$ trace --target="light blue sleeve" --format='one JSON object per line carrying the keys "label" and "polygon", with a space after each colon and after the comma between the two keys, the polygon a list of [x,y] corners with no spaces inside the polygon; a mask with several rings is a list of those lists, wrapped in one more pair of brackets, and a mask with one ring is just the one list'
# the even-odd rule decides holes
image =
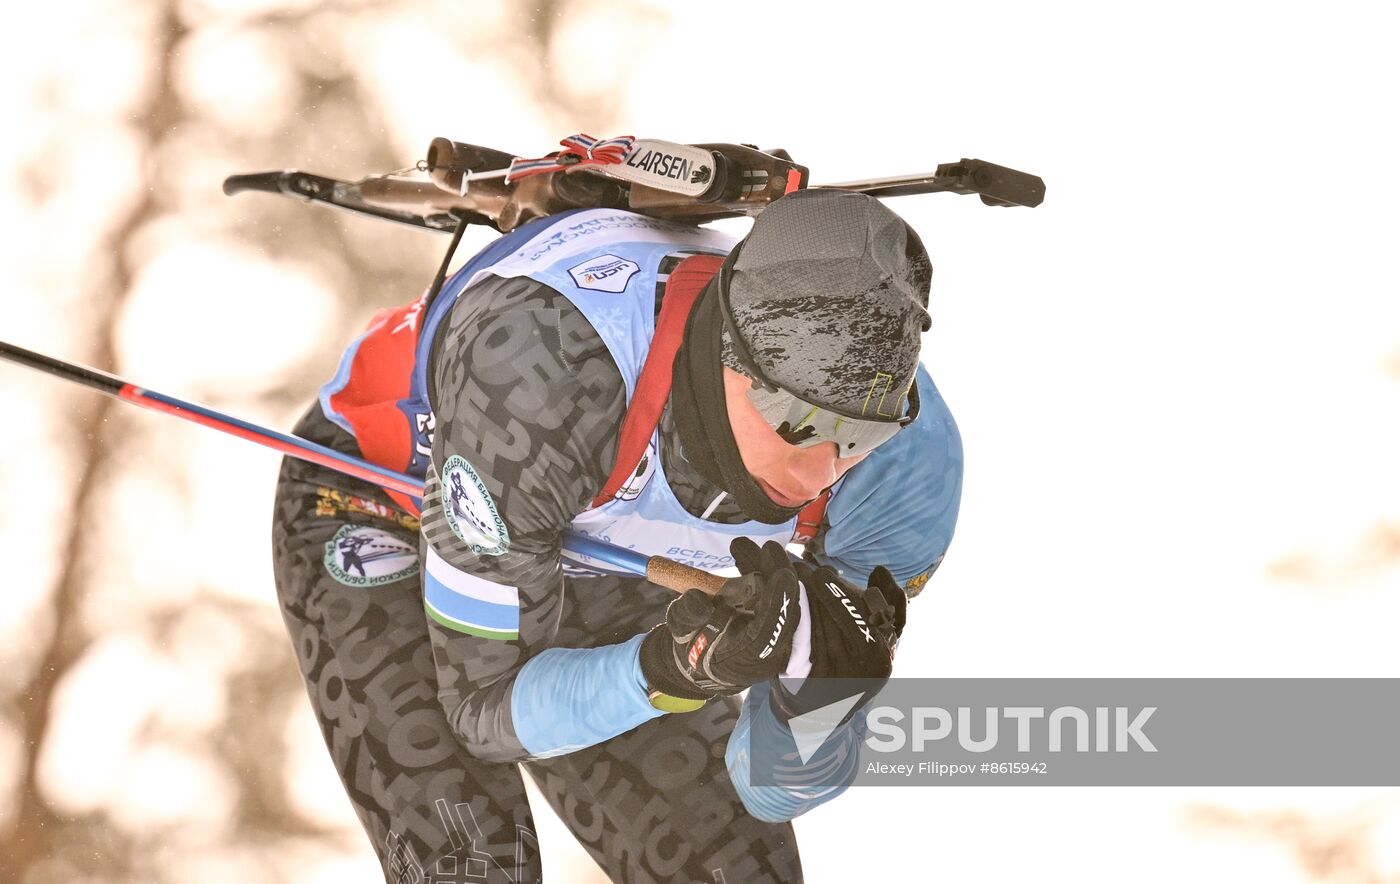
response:
{"label": "light blue sleeve", "polygon": [[[731,780],[745,807],[755,818],[768,822],[785,822],[803,814],[843,793],[857,774],[860,744],[864,736],[864,715],[858,714],[832,732],[805,764],[798,754],[788,726],[777,719],[769,705],[769,683],[763,682],[750,688],[737,723],[726,747],[726,763]],[[761,773],[764,781],[782,782],[786,785],[753,785],[753,746],[768,744],[793,748],[782,754],[778,768]]]}
{"label": "light blue sleeve", "polygon": [[665,713],[650,706],[638,656],[644,635],[638,635],[621,644],[587,649],[551,648],[535,656],[518,672],[511,694],[512,723],[519,743],[533,757],[542,758],[560,755],[603,742]]}
{"label": "light blue sleeve", "polygon": [[811,550],[820,563],[833,566],[847,581],[864,586],[872,569],[884,564],[911,597],[917,595],[937,567],[950,544],[958,516],[963,474],[963,448],[957,425],[927,371],[921,366],[916,374],[921,408],[916,420],[854,468],[837,484],[826,510],[826,528],[815,540]]}

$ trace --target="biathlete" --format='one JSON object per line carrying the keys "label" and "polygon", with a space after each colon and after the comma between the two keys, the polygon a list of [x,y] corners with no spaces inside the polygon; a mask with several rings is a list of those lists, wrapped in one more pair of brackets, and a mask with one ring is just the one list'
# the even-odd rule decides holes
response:
{"label": "biathlete", "polygon": [[[757,741],[784,737],[789,719],[824,705],[823,678],[860,678],[874,691],[888,677],[907,606],[943,559],[956,523],[964,459],[955,422],[918,357],[928,321],[929,257],[913,228],[871,196],[809,189],[774,201],[742,239],[615,209],[580,209],[536,220],[496,240],[449,279],[438,297],[379,313],[297,427],[298,435],[427,479],[421,501],[297,460],[284,460],[276,495],[273,554],[281,607],[326,743],[356,811],[394,884],[540,880],[540,861],[521,771],[529,772],[566,826],[614,880],[791,883],[803,879],[791,819],[838,794],[854,773],[861,730],[853,712],[806,762],[789,752],[779,770],[753,771]],[[718,595],[673,592],[560,550],[566,528],[710,570],[738,569]],[[783,545],[805,543],[804,560],[791,562]]]}

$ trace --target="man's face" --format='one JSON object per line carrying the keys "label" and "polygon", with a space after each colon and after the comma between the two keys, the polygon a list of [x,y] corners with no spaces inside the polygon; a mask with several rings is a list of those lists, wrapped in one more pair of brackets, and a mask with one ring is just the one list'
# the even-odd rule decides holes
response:
{"label": "man's face", "polygon": [[768,425],[746,394],[752,383],[748,378],[724,366],[723,371],[727,412],[741,458],[746,469],[768,496],[779,506],[792,508],[812,500],[868,455],[838,459],[836,442],[828,442],[806,447],[798,447],[787,442]]}

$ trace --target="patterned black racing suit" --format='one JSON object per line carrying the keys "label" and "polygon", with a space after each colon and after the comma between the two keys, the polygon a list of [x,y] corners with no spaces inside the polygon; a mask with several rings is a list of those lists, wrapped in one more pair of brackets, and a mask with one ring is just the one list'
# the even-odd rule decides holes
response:
{"label": "patterned black racing suit", "polygon": [[[620,643],[662,621],[674,594],[637,578],[561,578],[559,535],[602,487],[613,465],[626,396],[621,376],[596,332],[572,304],[551,288],[528,279],[487,277],[456,302],[434,341],[429,377],[435,419],[433,463],[461,453],[486,477],[512,539],[505,555],[470,557],[470,566],[490,579],[520,590],[519,638],[506,642],[454,632],[425,617],[419,563],[404,550],[420,547],[419,523],[372,485],[293,459],[284,460],[278,486],[273,530],[275,569],[280,603],[322,731],[344,785],[383,863],[388,882],[538,881],[538,850],[520,771],[528,770],[566,825],[608,874],[618,881],[793,882],[803,878],[790,822],[764,822],[747,811],[725,769],[725,745],[739,715],[739,698],[712,701],[697,712],[657,717],[606,741],[550,758],[532,758],[516,739],[509,713],[509,693],[520,666],[545,648],[594,648]],[[661,422],[661,458],[670,487],[686,510],[699,516],[719,494],[685,462],[666,412]],[[296,428],[296,434],[356,455],[356,440],[312,406]],[[430,470],[421,531],[424,547],[445,530],[435,471]],[[939,491],[955,514],[960,486],[960,446],[941,453],[957,465],[955,486]],[[727,499],[706,518],[731,524],[747,520]]]}

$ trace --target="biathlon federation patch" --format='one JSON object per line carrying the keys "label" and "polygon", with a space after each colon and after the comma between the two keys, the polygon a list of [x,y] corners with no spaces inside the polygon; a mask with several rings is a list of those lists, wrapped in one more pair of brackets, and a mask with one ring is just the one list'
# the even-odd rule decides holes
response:
{"label": "biathlon federation patch", "polygon": [[478,556],[496,556],[504,554],[508,550],[510,541],[507,528],[482,480],[467,460],[454,454],[444,464],[441,475],[441,503],[445,518],[453,533]]}
{"label": "biathlon federation patch", "polygon": [[323,560],[326,570],[337,582],[354,587],[373,587],[393,582],[419,574],[418,547],[387,531],[361,525],[346,524],[342,526],[326,544]]}

